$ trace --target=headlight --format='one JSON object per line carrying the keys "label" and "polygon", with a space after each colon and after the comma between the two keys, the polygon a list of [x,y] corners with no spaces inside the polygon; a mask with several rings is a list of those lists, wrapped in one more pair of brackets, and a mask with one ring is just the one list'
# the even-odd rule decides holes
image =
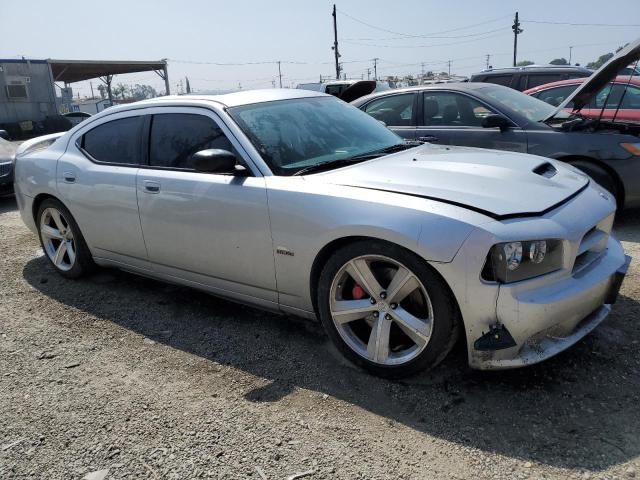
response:
{"label": "headlight", "polygon": [[489,253],[481,275],[484,280],[509,283],[531,278],[549,273],[562,268],[562,241],[555,239],[543,240],[524,241],[501,243],[493,246]]}

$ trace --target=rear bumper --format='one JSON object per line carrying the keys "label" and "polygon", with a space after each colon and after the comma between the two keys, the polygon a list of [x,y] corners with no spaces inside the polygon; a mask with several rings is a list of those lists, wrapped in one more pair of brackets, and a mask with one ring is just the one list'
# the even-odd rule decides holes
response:
{"label": "rear bumper", "polygon": [[474,351],[470,357],[471,366],[480,369],[501,369],[514,368],[541,362],[570,347],[589,333],[607,317],[617,296],[631,259],[625,255],[621,245],[614,237],[610,237],[605,250],[588,268],[566,278],[544,285],[527,286],[526,281],[519,285],[501,285],[497,296],[496,309],[496,321],[505,327],[513,339],[516,346],[494,351]]}

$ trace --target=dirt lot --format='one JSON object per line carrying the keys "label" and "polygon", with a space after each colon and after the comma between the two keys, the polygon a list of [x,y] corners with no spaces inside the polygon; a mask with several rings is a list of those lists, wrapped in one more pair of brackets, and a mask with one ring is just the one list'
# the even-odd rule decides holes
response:
{"label": "dirt lot", "polygon": [[[261,312],[192,291],[113,271],[103,271],[81,282],[63,280],[49,268],[35,238],[21,222],[13,200],[0,200],[0,478],[78,479],[93,472],[107,470],[87,478],[233,478],[282,479],[307,471],[309,479],[486,478],[522,479],[527,478],[640,478],[640,263],[634,262],[613,315],[595,332],[573,348],[545,364],[517,371],[486,374],[468,370],[461,347],[438,370],[400,383],[376,379],[350,366],[333,350],[317,324]],[[625,213],[616,226],[629,254],[640,259],[640,211]]]}

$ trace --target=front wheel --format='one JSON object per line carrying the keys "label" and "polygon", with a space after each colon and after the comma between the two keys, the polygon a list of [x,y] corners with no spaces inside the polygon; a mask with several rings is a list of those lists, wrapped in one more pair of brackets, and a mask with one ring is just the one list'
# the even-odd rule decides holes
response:
{"label": "front wheel", "polygon": [[51,198],[43,201],[38,210],[37,219],[38,231],[42,247],[49,261],[59,274],[68,278],[78,278],[92,269],[94,264],[91,255],[77,224],[66,207],[56,199]]}
{"label": "front wheel", "polygon": [[453,299],[443,280],[420,257],[405,249],[393,244],[374,240],[352,243],[332,255],[321,272],[318,289],[318,306],[320,318],[329,336],[341,352],[354,363],[377,375],[397,378],[407,376],[438,364],[452,348],[457,336],[457,310]]}

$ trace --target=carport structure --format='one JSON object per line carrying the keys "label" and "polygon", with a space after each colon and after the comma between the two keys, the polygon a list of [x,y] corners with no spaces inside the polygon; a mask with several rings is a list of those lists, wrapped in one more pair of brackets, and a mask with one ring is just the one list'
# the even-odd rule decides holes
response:
{"label": "carport structure", "polygon": [[168,75],[167,60],[163,59],[158,61],[109,61],[87,60],[66,60],[48,59],[47,62],[50,66],[52,75],[54,82],[60,81],[66,84],[98,78],[106,85],[109,99],[112,104],[113,100],[111,86],[114,75],[153,71],[161,77],[165,83],[166,95],[170,94]]}

